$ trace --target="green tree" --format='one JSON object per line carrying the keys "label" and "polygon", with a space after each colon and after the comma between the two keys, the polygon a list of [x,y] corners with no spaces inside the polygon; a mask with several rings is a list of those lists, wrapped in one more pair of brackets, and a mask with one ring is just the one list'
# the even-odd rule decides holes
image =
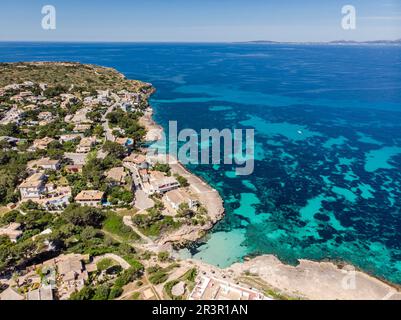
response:
{"label": "green tree", "polygon": [[83,207],[77,204],[70,204],[65,210],[63,214],[64,218],[69,222],[75,225],[80,226],[88,226],[99,227],[104,219],[105,217],[102,211],[96,208],[88,207]]}
{"label": "green tree", "polygon": [[110,291],[108,299],[111,300],[118,298],[123,293],[123,289],[122,288],[117,286],[113,286]]}
{"label": "green tree", "polygon": [[101,137],[103,135],[104,131],[103,127],[100,125],[96,125],[94,129],[93,130],[93,134],[99,137]]}
{"label": "green tree", "polygon": [[80,291],[72,293],[70,297],[70,300],[88,300],[92,299],[92,298],[95,293],[94,289],[93,288],[89,286],[85,286],[85,287],[80,290]]}
{"label": "green tree", "polygon": [[104,152],[107,152],[112,156],[118,159],[123,159],[126,153],[126,152],[125,148],[121,145],[115,142],[110,141],[106,141],[102,148]]}
{"label": "green tree", "polygon": [[95,293],[92,299],[93,300],[108,300],[109,295],[110,291],[110,290],[109,286],[104,284],[105,285],[101,285],[96,288]]}
{"label": "green tree", "polygon": [[196,214],[189,208],[189,204],[186,202],[184,202],[179,205],[179,209],[177,211],[177,216],[179,217],[186,218],[190,218]]}
{"label": "green tree", "polygon": [[158,257],[159,261],[164,262],[168,260],[170,256],[168,252],[164,251],[158,253]]}
{"label": "green tree", "polygon": [[177,174],[176,178],[181,187],[188,187],[189,185],[188,181],[185,177],[178,175]]}
{"label": "green tree", "polygon": [[161,163],[157,163],[153,166],[153,170],[166,173],[166,174],[170,173],[171,168],[170,167],[168,164]]}

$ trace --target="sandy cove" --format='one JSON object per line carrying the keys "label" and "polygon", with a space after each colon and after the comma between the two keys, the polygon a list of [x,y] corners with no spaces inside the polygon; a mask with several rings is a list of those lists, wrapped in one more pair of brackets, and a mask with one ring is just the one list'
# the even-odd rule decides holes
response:
{"label": "sandy cove", "polygon": [[164,129],[154,121],[153,116],[153,110],[152,108],[148,108],[144,113],[144,114],[139,120],[139,124],[144,127],[146,128],[147,132],[145,137],[145,141],[151,142],[156,141],[160,141],[158,140],[162,139]]}

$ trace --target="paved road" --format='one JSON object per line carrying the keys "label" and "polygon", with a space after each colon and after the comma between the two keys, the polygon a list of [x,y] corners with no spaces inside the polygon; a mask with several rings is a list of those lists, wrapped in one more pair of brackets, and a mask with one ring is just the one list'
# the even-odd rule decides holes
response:
{"label": "paved road", "polygon": [[154,205],[154,201],[148,197],[148,195],[142,190],[137,190],[135,193],[135,207],[142,211],[142,210],[146,210],[152,208]]}
{"label": "paved road", "polygon": [[102,117],[102,124],[105,134],[106,140],[111,141],[115,141],[115,138],[113,134],[112,135],[112,131],[109,126],[109,122],[107,118],[106,117],[109,113],[113,111],[116,105],[114,104],[108,108],[106,112]]}

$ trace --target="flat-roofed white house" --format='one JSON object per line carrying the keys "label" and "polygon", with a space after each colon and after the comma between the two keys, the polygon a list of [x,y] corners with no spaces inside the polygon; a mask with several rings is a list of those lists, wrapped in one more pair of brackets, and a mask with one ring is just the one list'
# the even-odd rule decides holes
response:
{"label": "flat-roofed white house", "polygon": [[146,156],[142,154],[135,154],[133,153],[123,159],[123,162],[126,163],[131,163],[135,165],[140,169],[145,169],[149,168],[149,165],[146,160]]}
{"label": "flat-roofed white house", "polygon": [[91,125],[89,124],[76,124],[73,130],[74,132],[79,133],[83,133],[91,128]]}
{"label": "flat-roofed white house", "polygon": [[77,139],[83,138],[83,134],[73,133],[74,134],[69,134],[61,135],[59,139],[60,142],[62,143],[72,141],[79,140]]}
{"label": "flat-roofed white house", "polygon": [[180,187],[180,185],[176,178],[170,176],[166,176],[162,173],[160,172],[152,171],[150,174],[150,186],[149,191],[151,194],[158,193],[162,194]]}
{"label": "flat-roofed white house", "polygon": [[45,186],[45,175],[42,173],[35,173],[28,178],[19,185],[18,188],[20,192],[22,200],[40,198],[41,194],[45,191],[46,187]]}
{"label": "flat-roofed white house", "polygon": [[84,206],[87,206],[98,207],[102,205],[102,201],[104,197],[104,192],[103,192],[96,190],[82,190],[75,198],[75,202],[80,204]]}
{"label": "flat-roofed white house", "polygon": [[43,286],[39,288],[31,291],[28,291],[27,294],[27,300],[54,300],[53,291],[51,287],[52,286]]}
{"label": "flat-roofed white house", "polygon": [[58,170],[60,167],[60,161],[58,160],[52,160],[49,158],[41,158],[41,159],[28,162],[27,166],[31,169],[40,168],[46,170]]}
{"label": "flat-roofed white house", "polygon": [[86,153],[66,153],[68,152],[64,153],[64,158],[68,159],[72,161],[74,165],[81,165],[83,166],[85,164],[87,155]]}

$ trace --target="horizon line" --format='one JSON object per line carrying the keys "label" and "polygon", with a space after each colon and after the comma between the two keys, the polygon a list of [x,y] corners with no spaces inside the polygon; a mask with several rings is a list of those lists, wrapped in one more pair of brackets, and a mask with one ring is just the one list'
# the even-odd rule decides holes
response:
{"label": "horizon line", "polygon": [[315,43],[317,44],[338,42],[351,43],[358,43],[381,42],[394,42],[401,41],[401,38],[394,39],[386,39],[364,40],[352,40],[336,39],[332,40],[312,41],[289,41],[267,40],[249,40],[227,41],[222,40],[220,41],[164,41],[130,40],[4,40],[0,39],[0,43],[128,43],[126,44],[135,43],[166,44],[170,43],[187,44],[217,44],[221,43],[228,44],[244,44],[248,43],[253,44],[257,43],[274,44],[311,44]]}

